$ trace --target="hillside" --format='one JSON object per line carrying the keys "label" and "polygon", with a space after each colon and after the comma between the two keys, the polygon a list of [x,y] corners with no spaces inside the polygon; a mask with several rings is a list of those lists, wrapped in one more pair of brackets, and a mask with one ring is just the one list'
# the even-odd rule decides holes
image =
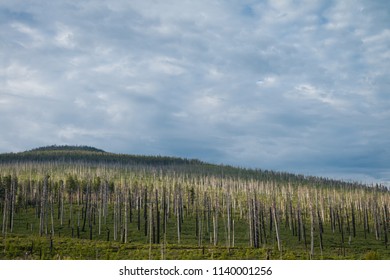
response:
{"label": "hillside", "polygon": [[140,156],[110,153],[96,148],[83,146],[49,146],[18,153],[0,154],[0,161],[0,259],[386,259],[390,259],[389,245],[390,217],[390,191],[382,186],[372,187],[360,184],[279,172],[239,168],[230,166],[209,164],[196,160],[157,156]]}
{"label": "hillside", "polygon": [[52,145],[32,149],[27,151],[15,153],[6,153],[0,154],[0,164],[11,165],[15,163],[46,163],[51,162],[67,164],[83,163],[84,164],[117,164],[131,168],[144,166],[146,167],[180,169],[180,172],[191,173],[211,174],[221,176],[233,176],[239,178],[250,178],[262,180],[275,180],[279,182],[285,182],[331,186],[350,187],[368,187],[358,182],[347,182],[324,177],[308,176],[272,170],[252,169],[243,168],[226,165],[219,165],[203,162],[197,159],[189,159],[174,157],[155,155],[157,156],[121,154],[112,153],[93,147],[82,145],[83,146],[61,145]]}
{"label": "hillside", "polygon": [[53,145],[52,146],[40,147],[27,151],[16,153],[6,153],[0,154],[0,163],[6,163],[30,161],[41,162],[53,161],[72,162],[77,162],[81,161],[87,163],[112,163],[136,165],[164,165],[162,166],[177,164],[181,165],[186,164],[200,164],[201,162],[197,160],[192,160],[163,156],[150,156],[138,155],[118,154],[106,152],[103,150],[87,146],[71,146],[65,145],[61,146]]}

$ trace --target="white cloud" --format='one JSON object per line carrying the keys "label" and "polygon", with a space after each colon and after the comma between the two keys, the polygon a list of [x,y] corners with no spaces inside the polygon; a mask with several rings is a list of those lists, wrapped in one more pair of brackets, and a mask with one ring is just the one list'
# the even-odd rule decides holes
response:
{"label": "white cloud", "polygon": [[151,71],[155,71],[159,74],[163,74],[168,75],[177,76],[182,74],[186,72],[184,67],[180,65],[180,61],[174,58],[170,57],[160,56],[161,57],[156,57],[152,58],[149,62],[149,67]]}
{"label": "white cloud", "polygon": [[18,34],[14,34],[15,42],[19,43],[21,45],[26,48],[37,47],[41,47],[45,42],[45,36],[40,31],[25,24],[19,22],[15,22],[10,24],[11,29],[12,28],[20,34],[23,35],[27,35],[25,36],[18,36]]}
{"label": "white cloud", "polygon": [[275,76],[265,76],[264,78],[260,79],[256,82],[256,84],[262,87],[271,87],[277,84],[277,82],[278,78]]}
{"label": "white cloud", "polygon": [[299,98],[303,98],[320,102],[331,106],[335,109],[345,109],[346,102],[338,98],[331,93],[315,87],[313,85],[307,84],[301,84],[295,87],[296,91],[297,94],[291,95],[288,97],[293,98],[297,97]]}
{"label": "white cloud", "polygon": [[71,49],[75,47],[76,45],[74,33],[69,27],[62,24],[57,24],[57,33],[55,37],[55,42],[58,46]]}
{"label": "white cloud", "polygon": [[32,69],[25,65],[21,64],[17,62],[13,62],[13,63],[5,67],[5,71],[3,79],[4,83],[2,91],[6,94],[11,94],[19,96],[32,97],[43,97],[52,98],[51,88],[49,84],[41,78],[37,70]]}
{"label": "white cloud", "polygon": [[86,141],[89,143],[99,141],[108,137],[111,137],[110,133],[107,129],[103,129],[95,128],[96,129],[78,127],[73,125],[68,125],[59,128],[56,135],[52,135],[57,138],[60,143],[72,143],[77,144],[75,143],[80,143],[81,140]]}

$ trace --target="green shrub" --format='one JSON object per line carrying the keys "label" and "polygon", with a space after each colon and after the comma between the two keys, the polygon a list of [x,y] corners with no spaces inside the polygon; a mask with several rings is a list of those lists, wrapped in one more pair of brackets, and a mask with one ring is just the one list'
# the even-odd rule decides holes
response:
{"label": "green shrub", "polygon": [[364,259],[367,260],[377,260],[381,259],[377,251],[369,251],[364,255]]}

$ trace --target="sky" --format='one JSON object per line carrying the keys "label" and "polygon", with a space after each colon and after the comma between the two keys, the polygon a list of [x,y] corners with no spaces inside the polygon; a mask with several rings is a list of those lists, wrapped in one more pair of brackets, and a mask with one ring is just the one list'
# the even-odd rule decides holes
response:
{"label": "sky", "polygon": [[17,152],[48,145],[87,145],[118,153],[173,156],[198,159],[212,163],[321,176],[347,180],[390,183],[390,6],[387,0],[282,0],[278,1],[252,0],[164,0],[116,0],[108,1],[92,0],[74,1],[56,0],[0,0],[0,152]]}

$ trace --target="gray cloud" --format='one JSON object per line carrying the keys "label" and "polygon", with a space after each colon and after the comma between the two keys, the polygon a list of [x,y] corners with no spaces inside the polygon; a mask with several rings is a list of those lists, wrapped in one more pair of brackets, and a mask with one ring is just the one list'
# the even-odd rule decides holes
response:
{"label": "gray cloud", "polygon": [[386,1],[258,1],[109,1],[42,1],[30,5],[19,1],[3,1],[0,5],[0,86],[0,124],[3,130],[0,140],[1,152],[24,150],[36,146],[54,144],[88,144],[114,152],[170,155],[199,158],[211,162],[320,175],[341,176],[390,181],[388,174],[389,140],[389,47],[390,40],[389,9]]}

